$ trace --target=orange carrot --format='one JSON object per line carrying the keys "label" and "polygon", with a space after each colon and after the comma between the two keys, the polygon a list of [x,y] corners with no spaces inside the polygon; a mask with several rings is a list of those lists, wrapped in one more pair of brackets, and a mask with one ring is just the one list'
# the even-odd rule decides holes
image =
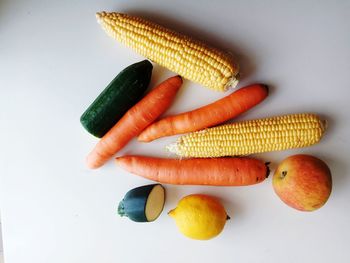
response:
{"label": "orange carrot", "polygon": [[216,125],[238,116],[239,115],[253,107],[265,99],[268,94],[268,86],[260,84],[255,84],[240,89],[225,97],[213,103],[197,109],[177,115],[167,117],[150,125],[138,136],[138,140],[144,142],[149,142],[161,137],[184,133],[196,131]]}
{"label": "orange carrot", "polygon": [[144,129],[161,115],[172,103],[182,83],[182,79],[179,75],[168,79],[160,84],[150,92],[124,115],[111,130],[104,135],[92,151],[87,158],[87,166],[92,169],[100,167],[110,158],[121,149],[134,137],[140,134]]}
{"label": "orange carrot", "polygon": [[184,185],[201,185],[224,186],[242,186],[255,184],[264,181],[267,177],[269,173],[269,169],[263,161],[251,158],[200,158],[177,160],[179,159],[170,159],[156,158],[141,156],[123,156],[116,158],[116,164],[129,172],[160,183]]}

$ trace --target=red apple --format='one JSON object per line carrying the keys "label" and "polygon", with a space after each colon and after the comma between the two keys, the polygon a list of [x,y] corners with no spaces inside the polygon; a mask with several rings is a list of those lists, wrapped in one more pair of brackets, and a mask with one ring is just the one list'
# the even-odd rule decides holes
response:
{"label": "red apple", "polygon": [[301,154],[288,157],[280,163],[275,172],[273,178],[273,186],[276,193],[282,201],[291,207],[303,211],[313,211],[323,206],[329,198],[332,187],[332,179],[330,170],[326,163],[319,159],[310,155],[303,155]]}

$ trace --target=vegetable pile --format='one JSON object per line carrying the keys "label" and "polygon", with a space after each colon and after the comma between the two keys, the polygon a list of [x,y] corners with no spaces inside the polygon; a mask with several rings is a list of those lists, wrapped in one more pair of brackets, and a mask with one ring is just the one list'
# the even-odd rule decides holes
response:
{"label": "vegetable pile", "polygon": [[[151,62],[146,60],[130,65],[120,72],[84,112],[80,119],[82,125],[90,133],[100,139],[87,157],[87,166],[92,169],[101,167],[133,139],[137,137],[139,142],[148,142],[167,136],[182,134],[175,143],[168,145],[167,150],[184,159],[159,158],[133,155],[116,157],[115,162],[122,169],[158,183],[134,188],[127,193],[119,204],[118,214],[137,222],[151,222],[157,219],[163,209],[165,201],[165,188],[159,184],[224,186],[246,186],[261,183],[267,178],[270,172],[267,162],[246,155],[311,146],[321,140],[326,128],[326,121],[312,113],[301,113],[223,124],[248,111],[266,99],[269,93],[268,86],[263,84],[252,84],[241,88],[221,99],[194,110],[158,119],[172,104],[183,82],[182,78],[190,80],[216,91],[225,91],[238,84],[239,66],[231,55],[192,38],[141,18],[124,14],[100,12],[95,16],[107,34],[154,62],[180,74],[167,79],[145,94],[150,82],[153,66]],[[327,165],[319,159],[305,155],[298,155],[283,162],[275,172],[273,184],[276,193],[285,204],[302,211],[312,211],[319,208],[325,204],[331,192],[332,184],[330,171]],[[228,217],[224,208],[216,198],[199,194],[186,196],[179,203],[177,208],[168,213],[175,219],[180,232],[193,239],[207,240],[216,236],[222,231]],[[312,200],[307,192],[312,192]]]}

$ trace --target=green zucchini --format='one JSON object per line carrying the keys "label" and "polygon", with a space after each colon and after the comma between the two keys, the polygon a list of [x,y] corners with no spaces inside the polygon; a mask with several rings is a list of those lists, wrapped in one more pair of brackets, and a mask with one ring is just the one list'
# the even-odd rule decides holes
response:
{"label": "green zucchini", "polygon": [[153,66],[147,59],[129,66],[119,73],[87,109],[80,118],[80,122],[87,131],[93,135],[100,138],[110,130],[127,111],[139,101],[142,97],[150,82]]}
{"label": "green zucchini", "polygon": [[126,216],[133,221],[138,222],[149,222],[153,221],[158,218],[162,211],[164,206],[165,200],[165,190],[162,185],[158,184],[153,184],[151,185],[147,185],[135,188],[126,193],[123,199],[119,204],[118,209],[118,214],[121,216]]}

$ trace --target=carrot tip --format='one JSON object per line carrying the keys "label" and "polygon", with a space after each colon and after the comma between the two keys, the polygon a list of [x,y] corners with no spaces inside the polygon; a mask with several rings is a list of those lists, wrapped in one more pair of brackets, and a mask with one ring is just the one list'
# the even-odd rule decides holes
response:
{"label": "carrot tip", "polygon": [[269,86],[265,84],[261,84],[266,91],[267,94],[269,94]]}
{"label": "carrot tip", "polygon": [[265,178],[269,178],[268,177],[270,173],[270,167],[269,169],[270,162],[265,162],[266,169],[267,169]]}
{"label": "carrot tip", "polygon": [[91,169],[96,169],[100,167],[101,166],[98,166],[92,163],[88,162],[86,163],[88,168]]}
{"label": "carrot tip", "polygon": [[93,157],[92,155],[91,157],[91,152],[86,158],[86,164],[89,169],[96,169],[100,167],[102,166],[98,164]]}

